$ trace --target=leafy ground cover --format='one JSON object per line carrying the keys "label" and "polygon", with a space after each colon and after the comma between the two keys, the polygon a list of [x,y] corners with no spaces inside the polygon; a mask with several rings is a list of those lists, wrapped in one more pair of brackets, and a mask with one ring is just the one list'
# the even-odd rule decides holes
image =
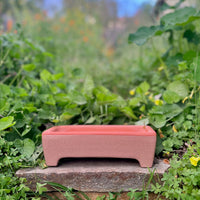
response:
{"label": "leafy ground cover", "polygon": [[[200,199],[200,173],[199,162],[200,158],[199,119],[200,62],[199,51],[200,37],[199,28],[200,13],[192,7],[187,8],[177,9],[173,12],[162,17],[159,25],[148,27],[142,27],[129,36],[129,42],[143,45],[143,54],[147,53],[145,58],[142,62],[140,53],[135,53],[136,58],[131,58],[127,52],[119,59],[119,51],[114,56],[112,51],[106,53],[101,49],[105,42],[100,40],[101,26],[94,27],[90,24],[83,26],[85,17],[82,12],[77,12],[80,22],[74,21],[73,14],[61,19],[60,23],[68,24],[68,29],[64,28],[66,35],[59,35],[59,39],[52,43],[51,37],[58,36],[56,32],[60,27],[52,21],[47,23],[41,15],[36,17],[47,32],[42,31],[39,38],[37,34],[32,35],[24,28],[17,26],[17,32],[0,35],[0,67],[1,71],[0,78],[0,167],[0,195],[2,199],[39,199],[45,190],[45,185],[38,183],[36,192],[32,192],[25,184],[26,180],[16,178],[14,174],[16,170],[22,167],[37,166],[45,167],[41,144],[41,132],[50,126],[65,124],[127,124],[150,125],[157,131],[157,139],[156,156],[165,158],[165,162],[169,162],[171,167],[161,180],[165,182],[155,184],[152,188],[153,192],[164,196],[170,199]],[[138,193],[134,191],[129,193],[130,198],[142,199],[148,196],[148,192]],[[73,190],[56,185],[64,190],[67,199],[73,199]],[[91,66],[95,65],[95,70],[102,68],[102,72],[97,76],[98,72],[89,67],[82,68],[87,65]],[[123,51],[129,51],[133,48],[139,48],[131,46],[124,47]],[[111,193],[109,199],[116,199],[117,195]],[[40,27],[33,23],[35,31]],[[49,28],[54,28],[54,33],[49,32]],[[81,63],[75,59],[82,60],[82,66],[77,66]],[[112,74],[111,78],[105,75],[109,69],[108,75]],[[162,45],[158,45],[156,41],[160,41]],[[113,66],[108,68],[112,60]],[[136,69],[135,65],[140,65]]]}

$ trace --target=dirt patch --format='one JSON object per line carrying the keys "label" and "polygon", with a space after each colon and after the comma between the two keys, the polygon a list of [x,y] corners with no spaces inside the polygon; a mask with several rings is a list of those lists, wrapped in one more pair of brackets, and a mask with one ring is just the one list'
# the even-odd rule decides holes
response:
{"label": "dirt patch", "polygon": [[[95,192],[97,193],[91,192],[93,193],[88,192],[84,194],[86,194],[91,200],[96,200],[97,197],[100,197],[106,195],[104,196],[108,196],[108,193],[101,193]],[[68,199],[61,194],[62,193],[56,192],[48,192],[50,193],[46,193],[50,196],[55,198],[56,197],[60,200],[64,200]],[[149,200],[154,200],[158,199],[167,200],[167,199],[161,196],[156,195],[152,193],[150,193],[149,196]],[[127,196],[127,192],[123,192],[117,199],[118,200],[129,200],[129,197]],[[79,196],[85,200],[87,200],[84,197],[79,194]],[[75,198],[75,200],[79,200],[81,199]],[[47,199],[45,198],[43,198],[43,200]]]}

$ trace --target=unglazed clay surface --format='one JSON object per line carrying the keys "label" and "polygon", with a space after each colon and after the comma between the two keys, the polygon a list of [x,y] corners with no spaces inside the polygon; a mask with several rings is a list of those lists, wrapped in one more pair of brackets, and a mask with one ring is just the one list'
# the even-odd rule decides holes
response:
{"label": "unglazed clay surface", "polygon": [[156,133],[151,127],[147,126],[123,125],[69,125],[65,126],[56,126],[49,129],[43,132],[42,136],[42,140],[44,152],[45,159],[48,166],[58,166],[58,161],[62,158],[76,158],[83,157],[87,158],[91,157],[96,158],[130,158],[135,159],[139,161],[141,167],[152,167],[154,157],[156,142]]}

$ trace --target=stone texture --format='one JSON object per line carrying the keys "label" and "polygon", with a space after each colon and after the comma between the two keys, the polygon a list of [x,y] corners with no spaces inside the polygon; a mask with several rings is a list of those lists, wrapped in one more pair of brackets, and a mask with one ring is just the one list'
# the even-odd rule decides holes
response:
{"label": "stone texture", "polygon": [[[45,181],[55,182],[63,185],[67,187],[71,187],[77,190],[87,192],[114,192],[123,190],[124,191],[129,191],[130,188],[134,189],[138,189],[142,190],[144,185],[148,182],[150,176],[149,169],[152,171],[155,169],[154,180],[162,176],[169,166],[161,160],[151,168],[140,168],[139,163],[134,160],[128,159],[66,159],[61,161],[59,167],[49,167],[45,169],[36,168],[24,169],[17,171],[16,175],[19,177],[23,177],[27,178],[28,184],[34,191],[35,187],[35,183],[38,182],[42,183]],[[49,187],[49,191],[53,191],[53,189]]]}

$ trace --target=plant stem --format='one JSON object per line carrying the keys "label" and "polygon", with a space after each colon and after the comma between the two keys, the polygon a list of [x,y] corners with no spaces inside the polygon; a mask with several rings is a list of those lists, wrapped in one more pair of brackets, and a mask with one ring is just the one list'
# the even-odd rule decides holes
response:
{"label": "plant stem", "polygon": [[13,128],[17,133],[21,138],[21,134],[20,133],[15,126],[12,126]]}
{"label": "plant stem", "polygon": [[16,75],[12,80],[9,85],[9,86],[13,85],[13,84],[21,73],[22,72],[22,68],[20,68],[20,69]]}
{"label": "plant stem", "polygon": [[4,83],[5,81],[11,77],[16,75],[16,73],[12,73],[14,74],[8,74],[7,77],[6,75],[2,81],[0,81],[0,83]]}
{"label": "plant stem", "polygon": [[167,69],[167,67],[162,58],[159,54],[156,48],[155,47],[153,40],[154,39],[151,40],[153,49],[156,55],[158,60],[159,60],[161,65],[163,66],[164,70],[167,80],[169,80],[169,73]]}
{"label": "plant stem", "polygon": [[0,62],[0,68],[4,63],[4,62],[6,59],[11,49],[12,48],[8,49],[8,50],[5,55]]}

